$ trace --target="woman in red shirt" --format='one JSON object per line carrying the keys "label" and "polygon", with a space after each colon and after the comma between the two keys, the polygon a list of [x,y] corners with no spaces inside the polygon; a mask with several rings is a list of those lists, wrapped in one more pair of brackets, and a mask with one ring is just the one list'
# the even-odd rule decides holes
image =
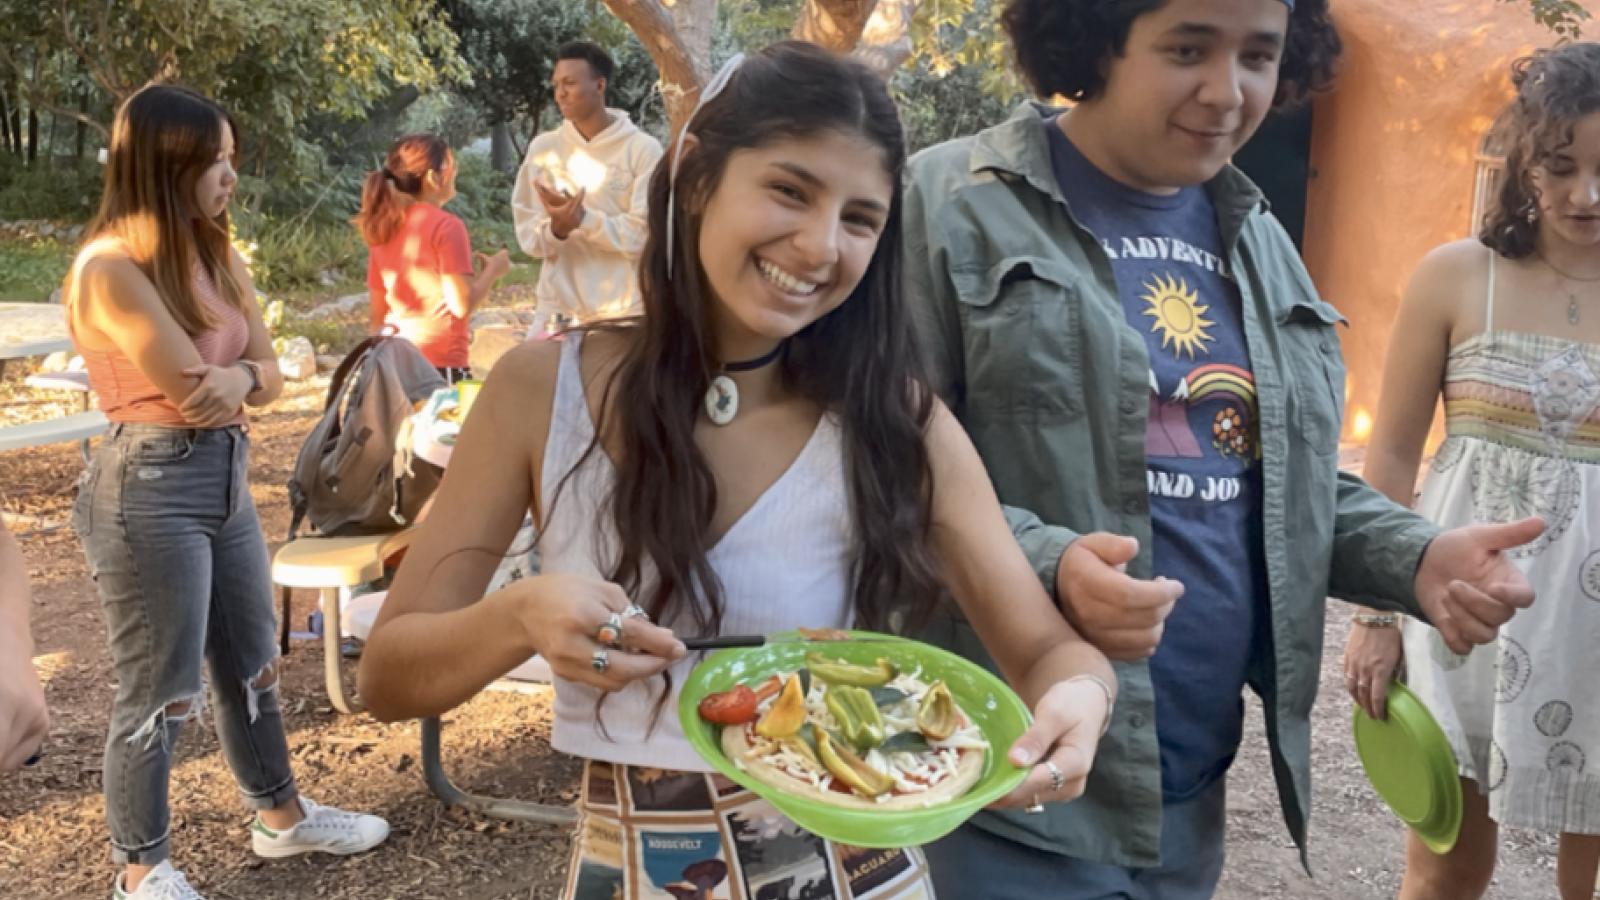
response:
{"label": "woman in red shirt", "polygon": [[455,196],[456,162],[446,142],[433,134],[413,134],[399,138],[388,153],[384,167],[366,176],[360,213],[354,220],[369,248],[368,282],[371,301],[371,332],[376,333],[388,324],[414,344],[450,383],[468,376],[469,317],[509,268],[507,250],[491,256],[473,253],[463,220],[441,209]]}

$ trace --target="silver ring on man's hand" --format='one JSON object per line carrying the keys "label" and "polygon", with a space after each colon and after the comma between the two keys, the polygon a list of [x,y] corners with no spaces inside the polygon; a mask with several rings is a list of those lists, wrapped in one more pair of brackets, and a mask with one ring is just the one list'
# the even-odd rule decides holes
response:
{"label": "silver ring on man's hand", "polygon": [[1034,802],[1030,805],[1024,808],[1024,812],[1030,814],[1043,814],[1045,807],[1039,801],[1037,795],[1034,795]]}
{"label": "silver ring on man's hand", "polygon": [[591,667],[598,673],[604,673],[608,668],[610,664],[609,655],[609,651],[603,647],[594,651],[591,660]]}
{"label": "silver ring on man's hand", "polygon": [[624,611],[623,616],[630,619],[635,618],[642,618],[648,621],[650,618],[646,610],[636,604],[630,603]]}
{"label": "silver ring on man's hand", "polygon": [[1066,777],[1053,761],[1048,760],[1043,764],[1049,774],[1051,781],[1051,790],[1054,792],[1059,792],[1066,786]]}
{"label": "silver ring on man's hand", "polygon": [[598,627],[596,635],[596,642],[606,646],[615,647],[619,645],[623,626],[623,618],[621,614],[613,612],[604,623]]}

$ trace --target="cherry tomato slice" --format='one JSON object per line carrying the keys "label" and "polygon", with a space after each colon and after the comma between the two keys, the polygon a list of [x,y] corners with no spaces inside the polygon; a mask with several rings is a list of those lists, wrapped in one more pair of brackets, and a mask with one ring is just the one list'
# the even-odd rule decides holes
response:
{"label": "cherry tomato slice", "polygon": [[759,699],[755,692],[743,685],[737,685],[732,689],[708,695],[698,704],[698,712],[701,718],[710,723],[721,725],[733,725],[742,724],[752,721],[756,718]]}

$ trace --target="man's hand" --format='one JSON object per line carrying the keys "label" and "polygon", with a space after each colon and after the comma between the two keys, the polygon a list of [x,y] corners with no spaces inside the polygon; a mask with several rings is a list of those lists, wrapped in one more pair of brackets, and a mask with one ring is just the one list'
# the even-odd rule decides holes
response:
{"label": "man's hand", "polygon": [[1531,605],[1535,593],[1523,574],[1503,552],[1535,540],[1544,530],[1545,522],[1536,516],[1505,524],[1467,526],[1443,532],[1430,543],[1419,564],[1414,584],[1416,598],[1450,650],[1464,656],[1473,646],[1494,642],[1501,627],[1517,610]]}
{"label": "man's hand", "polygon": [[1127,576],[1125,565],[1137,555],[1138,543],[1134,538],[1097,531],[1077,538],[1063,553],[1058,564],[1056,583],[1058,602],[1067,620],[1082,636],[1111,659],[1121,661],[1141,661],[1153,655],[1161,639],[1165,621],[1184,590],[1182,583],[1161,577],[1146,581]]}
{"label": "man's hand", "polygon": [[534,185],[542,204],[550,218],[552,234],[559,240],[565,240],[571,232],[581,226],[586,212],[583,204],[586,193],[586,189],[581,189],[574,195],[569,196],[540,181],[535,181]]}

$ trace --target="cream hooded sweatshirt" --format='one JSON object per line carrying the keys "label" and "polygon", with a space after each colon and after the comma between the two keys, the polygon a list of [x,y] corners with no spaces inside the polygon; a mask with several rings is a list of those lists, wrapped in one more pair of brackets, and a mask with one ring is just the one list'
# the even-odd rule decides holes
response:
{"label": "cream hooded sweatshirt", "polygon": [[[568,121],[534,138],[516,178],[512,201],[518,245],[529,255],[544,260],[536,291],[539,323],[557,312],[582,319],[616,316],[636,311],[639,300],[635,268],[646,238],[648,184],[663,150],[657,140],[639,129],[622,110],[608,109],[613,123],[589,141]],[[562,241],[553,235],[548,215],[534,187],[536,179],[572,194],[586,189],[583,223]]]}

